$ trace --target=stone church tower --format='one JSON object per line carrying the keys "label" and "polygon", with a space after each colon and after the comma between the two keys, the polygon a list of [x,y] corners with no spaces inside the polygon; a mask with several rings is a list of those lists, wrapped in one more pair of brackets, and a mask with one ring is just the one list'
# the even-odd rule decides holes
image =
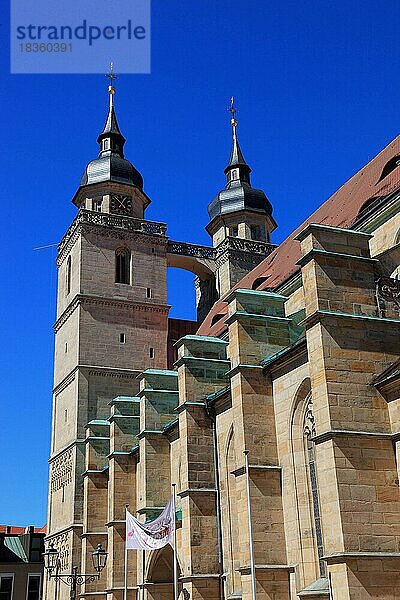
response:
{"label": "stone church tower", "polygon": [[[51,447],[48,531],[51,540],[61,552],[63,569],[81,563],[81,554],[103,539],[107,534],[104,523],[109,520],[111,529],[115,526],[112,517],[103,519],[104,536],[92,535],[91,518],[99,519],[99,510],[105,518],[104,507],[89,510],[84,498],[88,487],[97,484],[89,478],[92,471],[105,466],[97,461],[100,444],[102,452],[109,443],[104,434],[104,428],[109,429],[110,402],[120,396],[133,396],[138,389],[137,375],[146,368],[165,368],[167,360],[167,330],[168,312],[166,284],[166,230],[165,225],[144,220],[144,212],[150,201],[144,192],[142,176],[124,156],[124,138],[120,131],[114,108],[114,88],[109,86],[110,107],[104,129],[98,138],[100,149],[99,157],[88,164],[73,202],[80,211],[60,244],[57,264],[59,270],[55,352],[53,420]],[[84,434],[88,424],[103,433],[86,453],[91,440]],[[67,597],[67,590],[61,585],[58,598]],[[135,421],[133,413],[131,419],[125,418],[123,426],[127,427]],[[89,526],[82,539],[84,520]],[[46,598],[53,598],[51,589]]]}
{"label": "stone church tower", "polygon": [[220,191],[210,204],[208,208],[210,220],[207,230],[212,237],[213,245],[216,250],[216,284],[220,297],[225,294],[248,272],[273,250],[271,242],[271,234],[277,225],[272,216],[272,207],[264,192],[251,186],[250,177],[251,169],[245,160],[240,147],[237,135],[237,121],[235,117],[236,110],[233,97],[231,101],[232,148],[228,164],[224,171],[226,176],[226,186],[224,190]]}

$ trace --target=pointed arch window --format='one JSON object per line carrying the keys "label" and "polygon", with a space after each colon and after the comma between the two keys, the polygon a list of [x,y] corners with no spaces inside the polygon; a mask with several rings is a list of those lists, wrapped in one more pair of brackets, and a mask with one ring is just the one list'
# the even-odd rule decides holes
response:
{"label": "pointed arch window", "polygon": [[310,398],[306,409],[304,423],[304,432],[307,460],[309,480],[311,493],[313,518],[314,522],[315,534],[320,572],[320,577],[326,577],[327,572],[325,560],[323,559],[324,553],[324,547],[321,523],[321,517],[317,475],[315,457],[315,444],[313,440],[315,433],[315,421],[313,411],[313,406],[312,399]]}
{"label": "pointed arch window", "polygon": [[131,280],[130,275],[131,253],[127,248],[117,248],[115,255],[115,263],[116,267],[115,274],[115,279],[116,283],[130,284]]}
{"label": "pointed arch window", "polygon": [[71,256],[68,256],[66,268],[66,295],[70,295],[69,294],[71,290],[71,268],[72,270],[71,261]]}

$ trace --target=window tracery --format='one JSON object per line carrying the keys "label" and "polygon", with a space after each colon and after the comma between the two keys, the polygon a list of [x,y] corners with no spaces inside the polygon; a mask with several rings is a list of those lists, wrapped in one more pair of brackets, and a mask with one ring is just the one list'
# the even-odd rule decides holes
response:
{"label": "window tracery", "polygon": [[326,576],[326,564],[323,558],[325,553],[324,548],[321,520],[321,516],[316,466],[315,455],[315,444],[313,440],[315,433],[315,420],[313,410],[313,403],[311,397],[306,408],[304,422],[304,432],[307,458],[307,462],[312,504],[312,511],[315,530],[315,534],[320,570],[320,577]]}

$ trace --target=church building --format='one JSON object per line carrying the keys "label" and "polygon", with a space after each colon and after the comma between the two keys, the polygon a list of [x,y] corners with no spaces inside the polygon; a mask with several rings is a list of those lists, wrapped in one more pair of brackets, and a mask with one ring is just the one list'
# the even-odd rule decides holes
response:
{"label": "church building", "polygon": [[[357,173],[278,246],[273,243],[274,211],[264,192],[252,187],[250,169],[239,146],[235,106],[231,106],[232,148],[225,171],[226,185],[208,205],[210,246],[169,239],[166,224],[147,220],[144,212],[150,203],[140,173],[124,155],[125,139],[120,130],[114,106],[115,88],[109,85],[109,114],[98,138],[99,156],[87,165],[73,200],[78,212],[58,247],[58,286],[47,539],[59,552],[59,571],[92,573],[91,554],[100,542],[109,555],[99,580],[83,582],[77,597],[87,600],[124,600],[125,508],[144,522],[157,517],[167,502],[175,483],[180,600],[252,600],[252,572],[257,600],[396,600],[400,595],[400,135]],[[160,550],[128,552],[128,600],[173,600],[173,551],[170,544]],[[198,322],[168,318],[167,271],[169,267],[187,269],[195,275]],[[67,600],[71,590],[61,582],[45,579],[44,600]]]}

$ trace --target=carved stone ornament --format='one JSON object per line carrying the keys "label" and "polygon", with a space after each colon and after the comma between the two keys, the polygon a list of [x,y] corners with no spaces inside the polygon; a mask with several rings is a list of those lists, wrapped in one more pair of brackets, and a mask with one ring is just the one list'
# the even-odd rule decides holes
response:
{"label": "carved stone ornament", "polygon": [[315,420],[313,412],[313,406],[312,399],[310,399],[305,413],[304,424],[304,435],[307,437],[314,437],[316,432],[315,427]]}
{"label": "carved stone ornament", "polygon": [[387,277],[380,277],[377,282],[377,286],[376,289],[378,300],[383,300],[390,303],[394,304],[400,312],[400,280],[395,278]]}

